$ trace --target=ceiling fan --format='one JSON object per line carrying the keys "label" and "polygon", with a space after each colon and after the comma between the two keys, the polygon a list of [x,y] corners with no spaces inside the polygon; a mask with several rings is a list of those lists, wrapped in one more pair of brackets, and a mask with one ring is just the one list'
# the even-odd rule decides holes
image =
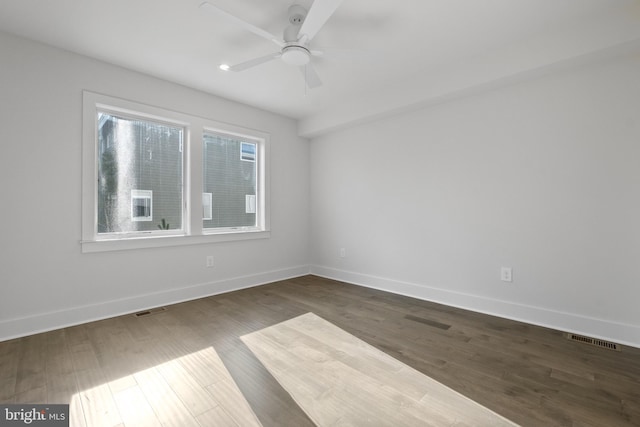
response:
{"label": "ceiling fan", "polygon": [[206,9],[231,22],[247,30],[276,44],[281,50],[231,66],[221,66],[222,69],[239,72],[276,59],[280,59],[287,64],[299,67],[305,78],[306,83],[309,88],[320,87],[322,83],[311,61],[312,56],[321,56],[324,52],[317,50],[312,50],[309,45],[312,40],[339,6],[343,0],[315,0],[308,12],[302,5],[294,4],[288,8],[288,12],[290,25],[285,28],[282,39],[227,12],[207,1],[201,3],[199,8]]}

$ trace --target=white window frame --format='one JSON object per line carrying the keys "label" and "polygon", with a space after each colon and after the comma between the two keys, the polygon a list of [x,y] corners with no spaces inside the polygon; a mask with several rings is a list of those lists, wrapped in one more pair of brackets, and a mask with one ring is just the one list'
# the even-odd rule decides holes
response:
{"label": "white window frame", "polygon": [[[168,108],[152,106],[83,90],[82,203],[82,252],[96,252],[212,243],[230,241],[270,238],[270,175],[268,170],[269,148],[269,137],[267,133],[231,124],[223,123],[189,114],[176,112]],[[106,110],[138,118],[164,122],[169,124],[183,126],[185,130],[183,152],[183,186],[183,228],[174,232],[149,232],[102,236],[97,233],[97,201],[98,163],[97,112]],[[256,200],[256,209],[259,213],[256,227],[247,227],[203,230],[203,149],[203,136],[206,131],[238,136],[256,142],[257,155],[258,193]]]}

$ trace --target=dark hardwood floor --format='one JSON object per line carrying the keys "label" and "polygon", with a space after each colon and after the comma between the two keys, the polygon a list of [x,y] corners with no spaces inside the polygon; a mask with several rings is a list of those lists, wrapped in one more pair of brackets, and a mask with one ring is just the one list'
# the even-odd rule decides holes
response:
{"label": "dark hardwood floor", "polygon": [[[177,412],[173,416],[167,408],[187,409],[193,425],[207,425],[215,405],[207,402],[206,391],[212,388],[206,374],[212,369],[204,359],[184,359],[180,368],[190,375],[189,381],[179,382],[159,366],[213,347],[262,424],[266,426],[309,426],[313,424],[242,342],[240,336],[308,312],[312,312],[412,367],[513,421],[524,426],[640,426],[640,349],[625,347],[619,352],[567,340],[561,332],[476,313],[312,276],[305,276],[258,287],[169,306],[165,311],[140,317],[128,315],[0,343],[0,403],[68,403],[81,391],[94,388],[96,399],[107,400],[138,381],[142,396],[153,388],[139,384],[156,366],[154,384],[163,384],[177,400],[160,411],[146,395],[157,417],[149,425],[186,425]],[[106,402],[104,411],[114,416],[105,420],[77,413],[72,425],[134,425],[117,415],[120,395],[113,410]]]}

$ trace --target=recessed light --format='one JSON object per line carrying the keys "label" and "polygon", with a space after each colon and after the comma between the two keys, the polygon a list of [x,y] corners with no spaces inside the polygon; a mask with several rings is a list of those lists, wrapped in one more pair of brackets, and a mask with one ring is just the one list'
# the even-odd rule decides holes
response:
{"label": "recessed light", "polygon": [[231,67],[227,64],[221,64],[219,67],[220,69],[224,71],[228,71],[230,68]]}

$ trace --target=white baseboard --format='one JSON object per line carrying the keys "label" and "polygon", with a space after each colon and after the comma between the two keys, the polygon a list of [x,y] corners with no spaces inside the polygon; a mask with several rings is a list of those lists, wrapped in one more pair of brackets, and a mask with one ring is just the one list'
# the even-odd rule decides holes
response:
{"label": "white baseboard", "polygon": [[605,340],[634,347],[640,348],[640,326],[620,323],[532,306],[525,305],[468,294],[455,292],[443,289],[364,274],[321,266],[310,266],[310,273],[319,276],[415,298],[518,321],[562,331],[569,332]]}
{"label": "white baseboard", "polygon": [[265,284],[309,274],[309,267],[305,265],[285,269],[238,277],[200,284],[153,293],[77,307],[0,321],[0,342],[11,339],[89,322],[136,312],[151,308],[178,303],[195,299]]}
{"label": "white baseboard", "polygon": [[0,321],[0,341],[2,341],[135,312],[159,306],[168,305],[296,277],[312,274],[319,276],[402,295],[545,327],[579,334],[640,348],[640,326],[620,323],[499,300],[375,276],[321,266],[305,266],[291,268],[232,278],[154,293],[67,309]]}

